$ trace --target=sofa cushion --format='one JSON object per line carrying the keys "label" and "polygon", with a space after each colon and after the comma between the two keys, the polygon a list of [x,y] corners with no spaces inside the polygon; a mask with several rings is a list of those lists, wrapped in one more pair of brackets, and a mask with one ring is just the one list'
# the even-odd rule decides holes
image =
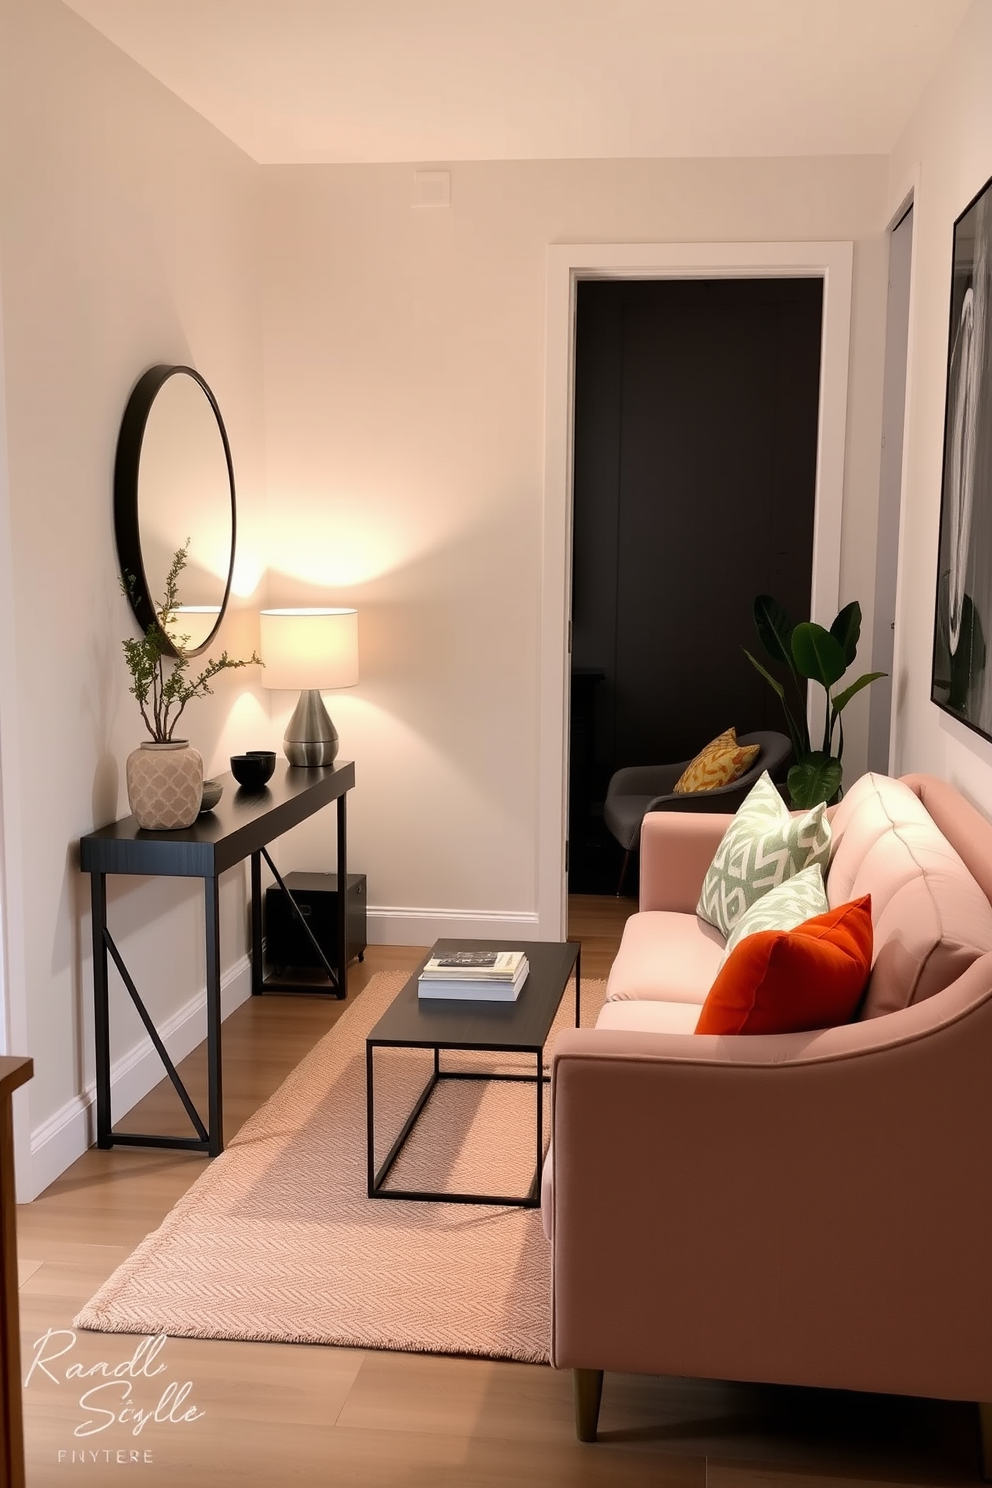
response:
{"label": "sofa cushion", "polygon": [[[830,814],[832,834],[829,861],[825,873],[831,905],[850,900],[868,854],[877,843],[894,829],[909,825],[932,826],[932,821],[918,796],[901,781],[884,775],[869,772],[857,779]],[[874,906],[876,915],[882,901],[878,896],[880,886],[873,886],[876,895]]]}
{"label": "sofa cushion", "polygon": [[747,935],[767,930],[791,930],[806,920],[826,912],[829,908],[821,867],[817,864],[802,870],[765,894],[743,914],[728,939],[720,963],[721,968],[734,949]]}
{"label": "sofa cushion", "polygon": [[871,891],[876,956],[861,1016],[876,1017],[930,997],[957,979],[978,956],[992,949],[992,907],[953,847],[937,828],[915,793],[900,781],[881,775],[869,774],[858,779],[833,815],[834,848],[827,876],[827,896],[831,905]]}
{"label": "sofa cushion", "polygon": [[871,900],[867,896],[808,920],[791,931],[760,931],[742,940],[719,973],[701,1011],[695,1032],[720,1035],[788,1033],[826,1028],[850,1021],[861,1001],[871,965],[872,947]]}
{"label": "sofa cushion", "polygon": [[734,782],[750,768],[760,752],[760,744],[742,746],[738,744],[733,726],[707,744],[693,759],[679,777],[673,788],[674,793],[690,793],[717,788]]}
{"label": "sofa cushion", "polygon": [[802,869],[815,864],[827,865],[831,834],[822,803],[802,815],[792,816],[767,773],[763,773],[738,809],[725,832],[705,877],[696,912],[728,937],[745,911],[766,893]]}
{"label": "sofa cushion", "polygon": [[700,1015],[699,1005],[695,1003],[664,1001],[633,1000],[606,1002],[597,1017],[596,1028],[603,1029],[657,1033],[694,1034]]}
{"label": "sofa cushion", "polygon": [[640,911],[628,919],[607,983],[607,1000],[663,1000],[693,1004],[698,1009],[704,1000],[718,969],[725,940],[716,929],[693,915],[671,911]]}

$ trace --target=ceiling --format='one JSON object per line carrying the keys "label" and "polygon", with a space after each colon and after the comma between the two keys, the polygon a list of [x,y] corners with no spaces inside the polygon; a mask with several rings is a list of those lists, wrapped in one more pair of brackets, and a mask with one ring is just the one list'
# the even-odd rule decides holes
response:
{"label": "ceiling", "polygon": [[463,160],[889,153],[972,0],[62,0],[259,162],[450,162]]}

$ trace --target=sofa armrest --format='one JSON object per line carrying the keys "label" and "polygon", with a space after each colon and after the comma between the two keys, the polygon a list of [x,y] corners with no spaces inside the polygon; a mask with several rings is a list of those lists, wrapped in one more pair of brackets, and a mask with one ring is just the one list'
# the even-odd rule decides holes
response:
{"label": "sofa armrest", "polygon": [[979,1400],[992,1399],[992,1343],[986,1321],[992,1310],[992,1189],[985,1176],[992,1135],[992,954],[934,999],[882,1018],[814,1034],[734,1038],[572,1031],[560,1035],[553,1068],[553,1362],[560,1366],[774,1382]]}
{"label": "sofa armrest", "polygon": [[640,883],[639,910],[668,910],[694,914],[705,875],[723,835],[732,818],[732,813],[706,813],[657,812],[646,815],[642,824],[640,844]]}

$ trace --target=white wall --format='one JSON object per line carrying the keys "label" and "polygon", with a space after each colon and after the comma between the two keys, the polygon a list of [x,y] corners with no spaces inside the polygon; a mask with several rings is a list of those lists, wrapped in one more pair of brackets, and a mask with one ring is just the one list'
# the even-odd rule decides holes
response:
{"label": "white wall", "polygon": [[[884,318],[886,163],[880,159],[479,164],[453,168],[451,209],[413,209],[410,167],[257,167],[55,0],[0,0],[0,277],[3,281],[9,498],[0,529],[9,533],[11,625],[0,638],[0,712],[10,998],[38,1072],[29,1092],[34,1162],[24,1188],[40,1188],[87,1144],[92,1052],[88,887],[74,860],[78,836],[124,811],[121,763],[141,735],[119,648],[132,623],[116,587],[110,481],[119,420],[134,379],[153,361],[190,362],[208,378],[226,417],[239,483],[239,595],[222,643],[243,654],[252,648],[258,602],[353,601],[361,608],[362,684],[330,701],[346,754],[359,762],[351,819],[352,866],[369,874],[374,939],[420,943],[446,928],[536,927],[538,661],[544,420],[545,248],[560,241],[855,240],[855,270],[840,599],[861,598],[870,634]],[[177,1051],[201,1036],[187,1003],[203,984],[200,893],[179,883],[122,879],[112,888],[111,921],[156,1019],[173,1025]],[[215,772],[234,749],[273,742],[293,701],[278,694],[271,724],[267,697],[237,673],[191,716],[191,734]],[[224,885],[223,928],[227,972],[243,971],[243,876]],[[285,867],[326,867],[328,832],[321,823],[283,851]],[[141,1047],[137,1022],[115,996],[114,1054]],[[149,1060],[120,1081],[129,1101],[159,1075]],[[848,732],[852,770],[863,750],[864,725]]]}
{"label": "white wall", "polygon": [[[488,911],[504,926],[536,925],[538,666],[544,418],[546,248],[550,243],[855,240],[855,270],[840,602],[860,598],[871,637],[886,274],[886,162],[880,158],[786,160],[475,163],[451,167],[451,208],[415,208],[412,166],[265,168],[261,223],[265,250],[267,459],[272,517],[272,602],[354,602],[360,610],[362,683],[331,702],[346,754],[358,761],[350,863],[368,874],[374,939],[422,942],[446,927],[440,909],[474,928]],[[851,776],[864,768],[868,706],[864,697],[852,705],[845,749]],[[283,860],[317,868],[323,848],[314,832],[302,833]]]}
{"label": "white wall", "polygon": [[992,815],[992,746],[930,703],[932,638],[938,544],[953,222],[992,174],[992,4],[976,0],[891,158],[889,200],[893,209],[919,177],[914,214],[914,256],[910,316],[910,339],[894,703],[894,771],[925,770],[950,780],[986,812]]}
{"label": "white wall", "polygon": [[[80,835],[124,812],[122,763],[143,732],[127,683],[119,641],[136,631],[117,586],[111,487],[115,442],[125,402],[137,376],[156,360],[192,364],[210,381],[226,418],[238,475],[243,591],[263,572],[264,479],[258,293],[251,226],[257,166],[73,14],[52,0],[2,0],[0,42],[0,267],[3,281],[9,504],[0,521],[8,526],[11,581],[0,661],[0,722],[11,1000],[36,1068],[29,1095],[35,1171],[19,1173],[24,1190],[38,1189],[87,1144],[86,1088],[92,1079],[92,997],[87,880],[78,871],[75,843]],[[204,981],[201,895],[189,884],[124,879],[113,884],[111,924],[158,1021],[177,1023],[173,1042],[180,1053],[203,1037],[203,1019],[182,1016]],[[236,674],[188,713],[191,736],[215,773],[234,749],[268,742],[268,701]],[[223,890],[223,955],[229,970],[244,962],[243,876],[235,872]],[[244,593],[220,643],[244,655],[256,640],[255,597]],[[124,1057],[144,1039],[122,990],[114,997],[113,1054]],[[129,1075],[130,1099],[162,1073],[149,1060]]]}

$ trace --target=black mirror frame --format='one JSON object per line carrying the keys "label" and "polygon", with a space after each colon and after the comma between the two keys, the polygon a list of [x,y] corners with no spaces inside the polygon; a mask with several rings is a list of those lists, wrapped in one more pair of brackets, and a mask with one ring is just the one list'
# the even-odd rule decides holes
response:
{"label": "black mirror frame", "polygon": [[120,570],[123,576],[133,575],[134,583],[129,595],[132,610],[143,633],[159,623],[154,601],[150,593],[142,555],[138,514],[138,482],[141,452],[146,425],[156,396],[167,380],[175,374],[187,374],[198,383],[208,400],[216,419],[222,442],[228,473],[231,503],[231,554],[224,592],[217,621],[201,645],[181,652],[167,636],[167,651],[173,655],[198,656],[211,645],[224,619],[230,594],[235,558],[237,527],[235,477],[227,433],[219,407],[211,389],[202,376],[191,367],[183,365],[157,364],[140,376],[129,398],[122,420],[117,446],[114,475],[114,527]]}

